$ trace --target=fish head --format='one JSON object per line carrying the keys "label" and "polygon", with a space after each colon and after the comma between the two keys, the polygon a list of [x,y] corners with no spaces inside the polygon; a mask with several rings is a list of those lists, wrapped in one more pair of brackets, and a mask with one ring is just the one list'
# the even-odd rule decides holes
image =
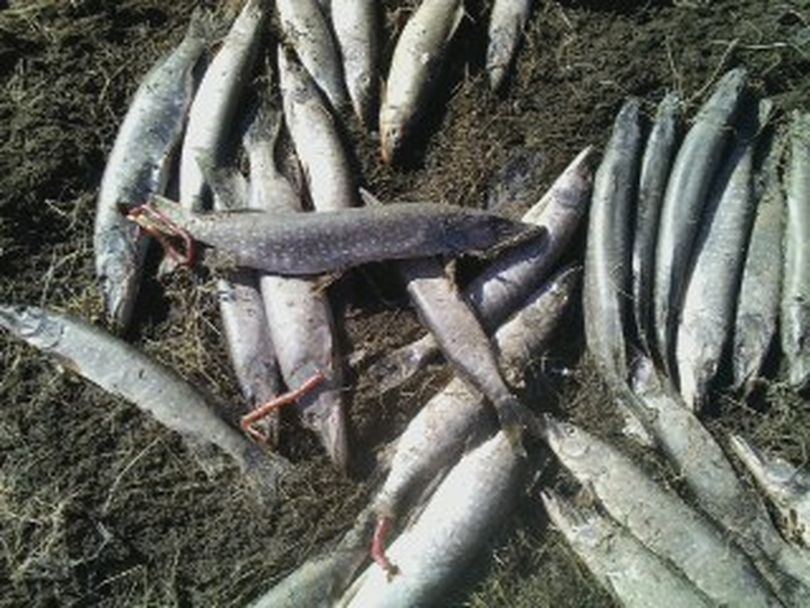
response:
{"label": "fish head", "polygon": [[392,164],[401,147],[405,136],[405,128],[397,110],[389,107],[383,107],[380,116],[381,156],[384,164]]}
{"label": "fish head", "polygon": [[132,223],[126,222],[95,236],[94,248],[98,252],[96,260],[96,272],[104,299],[109,322],[116,328],[125,329],[130,320],[139,288],[141,267],[147,246],[146,236]]}
{"label": "fish head", "polygon": [[45,310],[35,306],[0,304],[0,326],[14,335],[39,348],[47,349],[55,345],[61,338],[64,326],[55,319]]}
{"label": "fish head", "polygon": [[555,419],[549,415],[545,415],[543,422],[543,437],[549,446],[562,461],[569,462],[584,457],[588,452],[592,440],[585,431],[573,424]]}
{"label": "fish head", "polygon": [[507,244],[523,240],[531,234],[539,233],[547,229],[540,228],[511,220],[497,215],[481,213],[451,216],[445,220],[444,231],[445,238],[450,250],[461,252],[471,250],[484,250],[499,244]]}

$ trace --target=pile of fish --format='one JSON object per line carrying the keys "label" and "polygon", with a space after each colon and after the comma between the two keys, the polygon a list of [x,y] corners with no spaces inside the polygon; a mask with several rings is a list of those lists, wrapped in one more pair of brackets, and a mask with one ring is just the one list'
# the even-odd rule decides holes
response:
{"label": "pile of fish", "polygon": [[595,175],[585,263],[583,302],[587,346],[633,436],[660,450],[685,482],[695,506],[653,481],[622,452],[576,426],[546,417],[541,432],[561,463],[584,488],[575,502],[546,491],[542,497],[550,518],[598,580],[624,606],[668,605],[803,606],[810,602],[810,547],[807,543],[809,488],[804,474],[783,461],[766,457],[740,437],[730,437],[729,448],[751,473],[778,515],[778,530],[760,496],[739,479],[725,451],[696,416],[708,410],[716,375],[728,366],[733,387],[750,393],[774,338],[780,309],[781,351],[786,355],[789,381],[798,391],[807,388],[809,318],[806,293],[810,268],[805,252],[810,239],[809,138],[808,115],[794,114],[789,122],[790,164],[782,182],[783,131],[769,121],[772,108],[769,100],[757,101],[746,88],[746,71],[740,67],[723,76],[680,140],[679,101],[673,94],[663,99],[645,141],[639,100],[628,100],[618,114],[604,157]]}

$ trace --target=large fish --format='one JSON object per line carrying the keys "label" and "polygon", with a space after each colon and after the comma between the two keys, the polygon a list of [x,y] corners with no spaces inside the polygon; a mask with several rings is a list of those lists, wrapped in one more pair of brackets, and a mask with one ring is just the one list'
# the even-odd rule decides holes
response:
{"label": "large fish", "polygon": [[109,155],[101,183],[97,206],[94,233],[94,247],[96,271],[105,300],[107,315],[111,324],[124,331],[129,323],[139,289],[143,263],[148,243],[147,236],[126,219],[120,207],[132,208],[145,202],[153,194],[162,194],[168,181],[174,153],[181,139],[187,113],[193,98],[195,87],[194,69],[208,42],[201,13],[194,13],[186,37],[169,55],[161,59],[144,78],[134,96]]}
{"label": "large fish", "polygon": [[373,113],[376,107],[379,81],[378,66],[379,44],[379,25],[378,2],[374,0],[332,0],[331,14],[333,26],[341,52],[346,83],[354,111],[361,123],[367,127],[374,126]]}
{"label": "large fish", "polygon": [[737,113],[747,79],[747,72],[742,68],[736,68],[722,77],[711,96],[702,107],[679,149],[671,170],[661,211],[655,260],[654,303],[654,320],[658,352],[666,368],[673,372],[674,337],[683,296],[686,286],[686,277],[692,257],[694,241],[697,235],[704,206],[733,130],[732,125]]}
{"label": "large fish", "polygon": [[256,484],[269,503],[276,500],[279,480],[291,467],[285,459],[266,453],[225,422],[217,413],[217,407],[201,392],[174,372],[123,341],[82,320],[33,306],[15,306],[2,304],[0,308],[0,326],[31,345],[53,356],[66,367],[114,395],[122,397],[148,413],[168,428],[195,439],[214,444],[231,456]]}
{"label": "large fish", "polygon": [[448,46],[464,14],[463,0],[424,0],[409,19],[397,41],[383,92],[380,113],[381,154],[385,163],[392,162],[422,114],[436,85]]}
{"label": "large fish", "polygon": [[782,350],[788,360],[788,376],[790,384],[802,391],[810,386],[810,114],[796,113],[792,116],[791,137],[791,157],[787,185],[787,213],[785,239],[785,259],[780,321]]}
{"label": "large fish", "polygon": [[491,13],[488,32],[489,40],[486,56],[486,66],[491,90],[499,90],[511,65],[531,10],[532,0],[495,0]]}

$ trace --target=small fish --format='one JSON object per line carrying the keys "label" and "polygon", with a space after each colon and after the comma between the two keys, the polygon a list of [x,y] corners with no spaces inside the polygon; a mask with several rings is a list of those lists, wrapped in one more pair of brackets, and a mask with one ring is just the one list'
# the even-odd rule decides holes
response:
{"label": "small fish", "polygon": [[215,249],[231,266],[244,266],[282,275],[309,275],[343,270],[369,262],[441,255],[457,255],[464,252],[482,251],[505,241],[531,237],[532,227],[504,218],[467,208],[426,203],[411,203],[369,208],[362,207],[315,213],[288,213],[283,216],[258,212],[194,213],[162,197],[153,197],[149,206],[145,206],[133,220],[155,232],[176,232]]}
{"label": "small fish", "polygon": [[665,367],[670,371],[676,370],[672,360],[676,327],[686,286],[686,278],[692,258],[694,241],[700,228],[703,209],[733,130],[732,125],[738,111],[747,79],[747,72],[742,68],[737,68],[724,75],[717,84],[711,97],[705,102],[685,137],[672,166],[661,210],[655,259],[654,302],[654,321],[658,352]]}
{"label": "small fish", "polygon": [[89,380],[111,394],[122,397],[148,413],[171,430],[215,445],[231,456],[260,489],[265,499],[272,503],[276,500],[279,480],[290,468],[289,463],[281,457],[266,453],[225,422],[217,413],[217,408],[207,397],[173,371],[147,356],[125,342],[82,320],[33,306],[15,306],[3,304],[0,308],[0,326],[27,343],[56,358],[69,369]]}
{"label": "small fish", "polygon": [[780,324],[782,349],[788,361],[788,377],[790,384],[799,390],[810,388],[810,113],[802,114],[795,112],[792,117],[791,136],[791,155],[787,183],[787,212],[785,238],[784,282],[782,291]]}
{"label": "small fish", "polygon": [[395,47],[383,93],[380,114],[381,155],[384,163],[391,163],[421,116],[436,85],[448,46],[459,25],[464,14],[463,0],[423,0],[418,9],[411,15],[402,32]]}
{"label": "small fish", "polygon": [[143,264],[148,244],[147,236],[128,221],[118,206],[123,205],[130,209],[145,202],[153,194],[162,194],[167,184],[174,154],[180,142],[186,118],[195,90],[194,69],[207,46],[208,38],[202,13],[194,12],[184,40],[167,56],[158,61],[142,81],[132,100],[107,161],[99,192],[94,231],[94,245],[96,272],[104,296],[109,322],[120,330],[125,330],[130,321],[139,289]]}
{"label": "small fish", "polygon": [[378,2],[374,0],[332,0],[332,22],[341,52],[346,83],[355,113],[362,125],[373,126],[373,115],[377,102],[379,75],[378,59],[379,51],[379,25]]}
{"label": "small fish", "polygon": [[495,0],[490,17],[489,28],[489,42],[486,55],[486,66],[491,90],[496,91],[500,88],[511,65],[531,10],[532,0]]}
{"label": "small fish", "polygon": [[647,608],[653,604],[675,608],[709,607],[715,605],[668,563],[648,549],[623,527],[591,506],[577,508],[551,491],[541,493],[542,501],[552,523],[563,535],[573,550],[603,587],[615,598],[619,605],[628,608]]}

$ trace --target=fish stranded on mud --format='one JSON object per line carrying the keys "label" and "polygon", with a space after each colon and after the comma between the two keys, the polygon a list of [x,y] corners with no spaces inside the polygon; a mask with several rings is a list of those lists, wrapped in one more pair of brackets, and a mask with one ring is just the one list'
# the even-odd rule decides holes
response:
{"label": "fish stranded on mud", "polygon": [[370,262],[444,255],[458,255],[465,252],[482,251],[499,244],[530,237],[536,228],[481,211],[447,205],[416,203],[354,208],[314,213],[289,213],[283,217],[257,212],[212,213],[200,214],[189,211],[162,197],[154,197],[149,205],[141,207],[139,213],[131,213],[129,217],[150,231],[160,233],[181,231],[183,235],[217,250],[224,262],[232,266],[243,266],[283,275],[309,275],[339,271]]}
{"label": "fish stranded on mud", "polygon": [[375,126],[374,113],[376,109],[379,84],[379,23],[380,19],[378,2],[374,0],[331,0],[331,15],[333,27],[342,57],[345,80],[354,111],[361,124],[368,128]]}
{"label": "fish stranded on mud", "polygon": [[496,92],[502,85],[513,60],[531,10],[532,0],[495,0],[490,17],[488,32],[489,41],[486,53],[486,68],[491,89]]}
{"label": "fish stranded on mud", "polygon": [[185,38],[169,55],[159,60],[142,81],[131,102],[108,157],[98,196],[94,232],[94,247],[96,272],[104,297],[108,319],[114,327],[125,330],[129,324],[139,290],[143,264],[148,244],[147,236],[126,220],[119,206],[124,205],[130,208],[145,201],[153,194],[162,194],[169,180],[174,153],[181,140],[186,118],[195,90],[195,68],[209,41],[202,12],[193,13]]}
{"label": "fish stranded on mud", "polygon": [[0,309],[0,326],[29,344],[52,356],[72,371],[79,374],[113,395],[122,397],[153,416],[161,423],[174,431],[217,446],[231,456],[257,487],[266,501],[272,504],[277,499],[278,481],[292,467],[284,458],[265,452],[228,424],[218,415],[216,406],[201,392],[174,372],[118,338],[82,320],[34,306],[16,306],[1,304]]}

